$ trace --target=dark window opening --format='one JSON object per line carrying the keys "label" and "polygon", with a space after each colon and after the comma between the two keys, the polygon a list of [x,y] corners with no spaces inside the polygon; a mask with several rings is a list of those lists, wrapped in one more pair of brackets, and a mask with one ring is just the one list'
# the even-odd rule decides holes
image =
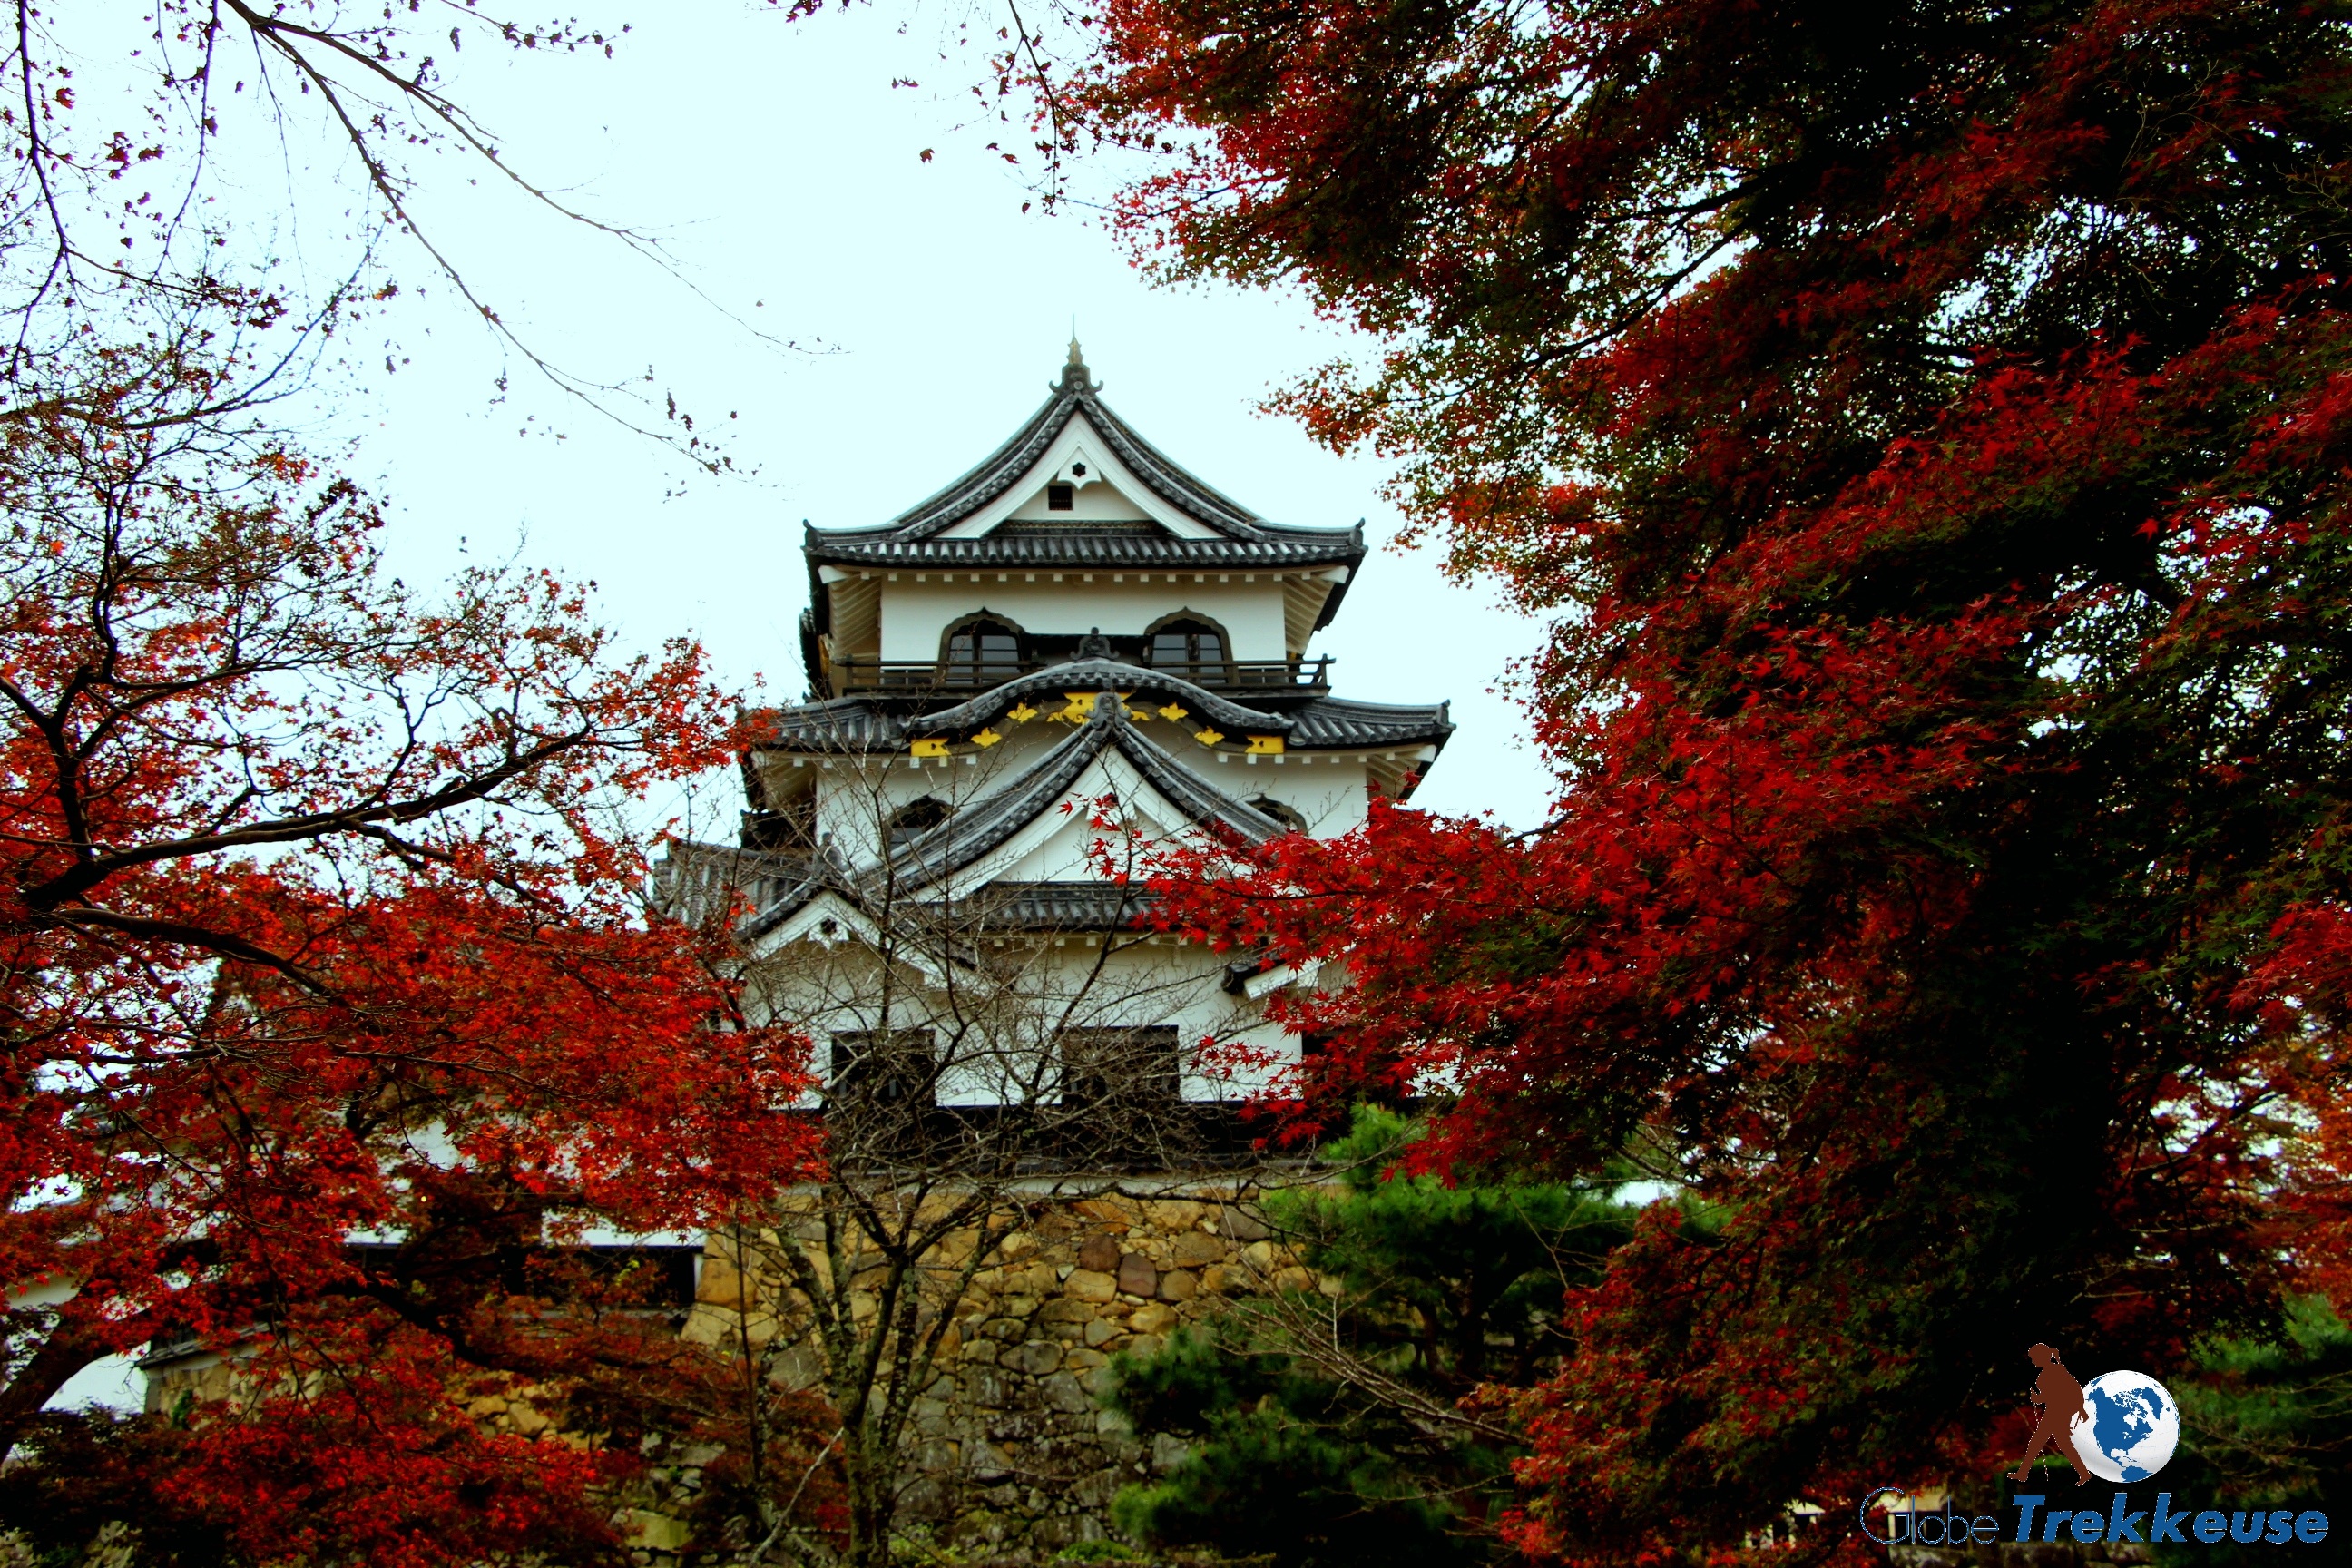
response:
{"label": "dark window opening", "polygon": [[996,684],[1020,674],[1019,636],[1011,627],[996,621],[983,618],[971,621],[951,630],[947,637],[943,676],[948,684]]}
{"label": "dark window opening", "polygon": [[932,1031],[926,1028],[887,1031],[854,1031],[835,1034],[831,1042],[827,1098],[829,1109],[862,1110],[927,1109],[934,1103],[935,1058]]}
{"label": "dark window opening", "polygon": [[760,849],[799,850],[815,847],[815,799],[813,792],[793,798],[779,810],[757,810],[740,814],[740,841],[743,847]]}
{"label": "dark window opening", "polygon": [[[569,1245],[509,1239],[504,1246],[468,1248],[462,1266],[466,1275],[509,1293],[561,1301],[593,1299],[621,1309],[682,1310],[693,1307],[703,1249],[700,1246],[630,1243]],[[428,1243],[356,1243],[346,1247],[346,1255],[355,1266],[382,1279],[404,1281],[451,1271],[452,1258],[435,1248]]]}
{"label": "dark window opening", "polygon": [[912,837],[937,826],[952,815],[952,807],[934,796],[925,796],[897,809],[888,820],[888,834],[894,843]]}
{"label": "dark window opening", "polygon": [[1174,620],[1159,626],[1148,638],[1146,658],[1152,668],[1167,669],[1203,685],[1223,684],[1226,679],[1226,651],[1221,631],[1196,620]]}
{"label": "dark window opening", "polygon": [[1066,1029],[1059,1037],[1062,1064],[1059,1100],[1064,1107],[1079,1106],[1097,1110],[1138,1111],[1175,1105],[1179,1098],[1179,1047],[1177,1028],[1171,1025],[1116,1028]]}
{"label": "dark window opening", "polygon": [[1047,485],[1047,507],[1049,510],[1066,511],[1074,510],[1075,487],[1068,483],[1056,482]]}
{"label": "dark window opening", "polygon": [[1307,824],[1302,815],[1293,807],[1265,795],[1260,795],[1248,800],[1247,804],[1262,814],[1273,818],[1292,832],[1304,833],[1307,829]]}

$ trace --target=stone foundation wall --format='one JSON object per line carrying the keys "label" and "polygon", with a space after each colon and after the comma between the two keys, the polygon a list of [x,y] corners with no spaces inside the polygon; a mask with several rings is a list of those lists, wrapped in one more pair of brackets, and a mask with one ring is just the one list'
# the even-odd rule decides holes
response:
{"label": "stone foundation wall", "polygon": [[[1320,1283],[1243,1203],[1212,1189],[1167,1199],[1093,1198],[1051,1208],[1004,1239],[954,1309],[935,1378],[915,1407],[919,1434],[902,1497],[901,1523],[928,1530],[944,1543],[975,1555],[1045,1557],[1075,1542],[1109,1536],[1109,1504],[1120,1487],[1172,1468],[1185,1450],[1164,1436],[1147,1446],[1095,1402],[1112,1354],[1151,1351],[1171,1331],[1213,1310],[1223,1298],[1267,1289],[1307,1289]],[[699,1302],[685,1333],[702,1343],[722,1343],[748,1321],[754,1342],[775,1331],[773,1319],[746,1312],[782,1283],[754,1259],[750,1281],[728,1246],[714,1239],[705,1263]],[[798,1351],[783,1358],[785,1382],[814,1384],[816,1364]]]}

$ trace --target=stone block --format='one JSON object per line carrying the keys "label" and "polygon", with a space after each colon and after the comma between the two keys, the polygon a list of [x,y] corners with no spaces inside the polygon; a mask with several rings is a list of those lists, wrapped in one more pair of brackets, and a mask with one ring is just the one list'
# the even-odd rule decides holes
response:
{"label": "stone block", "polygon": [[1213,1265],[1202,1270],[1200,1280],[1202,1289],[1212,1295],[1223,1295],[1245,1290],[1248,1287],[1247,1279],[1241,1271],[1224,1265]]}
{"label": "stone block", "polygon": [[996,1255],[1010,1262],[1018,1261],[1038,1251],[1042,1244],[1037,1237],[1027,1231],[1014,1231],[1004,1236],[997,1245]]}
{"label": "stone block", "polygon": [[[947,1519],[952,1512],[951,1497],[948,1488],[933,1476],[920,1475],[898,1492],[898,1511],[899,1517],[914,1521],[935,1522]],[[952,1461],[943,1468],[954,1468]]]}
{"label": "stone block", "polygon": [[1058,1369],[1062,1360],[1062,1346],[1048,1341],[1030,1341],[1010,1350],[1000,1358],[1000,1363],[1032,1376],[1044,1376]]}
{"label": "stone block", "polygon": [[768,1375],[770,1382],[783,1388],[800,1390],[815,1386],[823,1380],[824,1367],[822,1358],[814,1347],[803,1343],[792,1346],[771,1359]]}
{"label": "stone block", "polygon": [[696,1295],[696,1301],[725,1309],[737,1309],[747,1305],[745,1280],[731,1260],[722,1257],[706,1255],[702,1260]]}
{"label": "stone block", "polygon": [[1167,1432],[1154,1434],[1150,1446],[1150,1466],[1155,1473],[1164,1474],[1179,1466],[1191,1457],[1190,1447]]}
{"label": "stone block", "polygon": [[1120,1335],[1123,1331],[1120,1322],[1114,1319],[1104,1318],[1096,1320],[1087,1325],[1083,1338],[1088,1347],[1099,1346]]}
{"label": "stone block", "polygon": [[993,1363],[998,1358],[1001,1349],[994,1341],[980,1337],[965,1344],[962,1350],[962,1359],[967,1363],[981,1364]]}
{"label": "stone block", "polygon": [[1151,1225],[1163,1231],[1173,1232],[1194,1230],[1208,1213],[1204,1205],[1188,1200],[1160,1200],[1145,1202],[1143,1213]]}
{"label": "stone block", "polygon": [[1109,1301],[1118,1294],[1117,1282],[1110,1273],[1088,1269],[1079,1269],[1074,1271],[1063,1284],[1065,1294],[1079,1300],[1099,1302]]}
{"label": "stone block", "polygon": [[1147,1358],[1158,1352],[1162,1344],[1161,1336],[1147,1333],[1131,1335],[1123,1347],[1127,1352],[1139,1359]]}
{"label": "stone block", "polygon": [[1076,1259],[1080,1268],[1093,1271],[1108,1273],[1116,1271],[1119,1265],[1120,1251],[1119,1243],[1109,1235],[1098,1232],[1086,1237],[1077,1249]]}
{"label": "stone block", "polygon": [[1041,1392],[1048,1407],[1069,1414],[1082,1413],[1091,1409],[1091,1401],[1074,1374],[1064,1370],[1045,1378],[1041,1384]]}
{"label": "stone block", "polygon": [[1223,1261],[1233,1248],[1231,1243],[1196,1229],[1174,1237],[1170,1243],[1169,1254],[1171,1263],[1180,1268],[1195,1268]]}
{"label": "stone block", "polygon": [[1073,1543],[1078,1537],[1078,1520],[1069,1515],[1055,1515],[1038,1520],[1032,1527],[1029,1537],[1033,1556],[1042,1560]]}
{"label": "stone block", "polygon": [[1160,1274],[1158,1294],[1162,1300],[1172,1302],[1181,1302],[1192,1300],[1200,1291],[1200,1283],[1197,1275],[1180,1269],[1176,1269]]}
{"label": "stone block", "polygon": [[1045,1323],[1082,1323],[1093,1321],[1097,1315],[1096,1306],[1087,1301],[1066,1297],[1044,1302],[1036,1320]]}
{"label": "stone block", "polygon": [[1120,1292],[1148,1299],[1157,1294],[1159,1272],[1150,1258],[1139,1253],[1130,1252],[1122,1257],[1118,1265],[1117,1284]]}
{"label": "stone block", "polygon": [[1236,1205],[1227,1205],[1220,1215],[1217,1226],[1219,1234],[1232,1240],[1244,1242],[1261,1241],[1272,1234],[1262,1219]]}
{"label": "stone block", "polygon": [[967,1467],[975,1479],[984,1481],[996,1481],[1011,1475],[1013,1468],[1012,1462],[1002,1450],[988,1442],[970,1444],[967,1452]]}
{"label": "stone block", "polygon": [[684,1548],[690,1538],[690,1529],[684,1521],[649,1510],[634,1509],[626,1510],[622,1517],[625,1531],[633,1545],[644,1551],[673,1552]]}
{"label": "stone block", "polygon": [[1317,1280],[1312,1272],[1302,1267],[1288,1267],[1276,1271],[1273,1282],[1276,1289],[1287,1292],[1309,1293],[1317,1289]]}
{"label": "stone block", "polygon": [[1006,1317],[992,1318],[981,1325],[980,1332],[989,1338],[1002,1342],[1014,1342],[1027,1337],[1029,1331],[1026,1323],[1019,1320]]}
{"label": "stone block", "polygon": [[997,1311],[1002,1317],[1024,1320],[1034,1315],[1041,1305],[1040,1297],[1021,1293],[1002,1297],[997,1305]]}
{"label": "stone block", "polygon": [[982,1408],[1001,1408],[1012,1403],[1010,1382],[992,1369],[971,1374],[966,1380],[972,1405]]}
{"label": "stone block", "polygon": [[1045,1297],[1055,1294],[1060,1283],[1060,1276],[1055,1267],[1048,1263],[1035,1262],[1019,1272],[1017,1287],[1021,1294]]}
{"label": "stone block", "polygon": [[1084,1348],[1073,1348],[1066,1351],[1064,1360],[1065,1368],[1076,1372],[1089,1371],[1105,1363],[1108,1358],[1101,1352]]}
{"label": "stone block", "polygon": [[1081,1200],[1071,1205],[1076,1213],[1099,1223],[1106,1229],[1123,1236],[1131,1226],[1135,1214],[1130,1205],[1116,1199],[1099,1198]]}
{"label": "stone block", "polygon": [[1172,1309],[1163,1304],[1154,1303],[1139,1308],[1129,1317],[1128,1322],[1129,1329],[1139,1334],[1162,1334],[1176,1324],[1177,1317]]}

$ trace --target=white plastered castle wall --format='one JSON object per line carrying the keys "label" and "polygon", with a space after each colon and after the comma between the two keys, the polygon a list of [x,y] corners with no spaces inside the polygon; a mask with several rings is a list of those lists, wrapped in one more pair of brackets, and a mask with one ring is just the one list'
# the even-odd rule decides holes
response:
{"label": "white plastered castle wall", "polygon": [[1032,634],[1077,636],[1097,628],[1108,636],[1137,636],[1162,618],[1188,610],[1223,626],[1231,640],[1230,657],[1245,661],[1276,661],[1286,658],[1283,584],[1270,574],[1228,573],[1152,574],[1150,582],[1135,581],[1136,574],[1025,569],[1017,573],[929,574],[897,573],[881,583],[879,658],[891,662],[921,662],[939,658],[944,632],[952,623],[985,610]]}

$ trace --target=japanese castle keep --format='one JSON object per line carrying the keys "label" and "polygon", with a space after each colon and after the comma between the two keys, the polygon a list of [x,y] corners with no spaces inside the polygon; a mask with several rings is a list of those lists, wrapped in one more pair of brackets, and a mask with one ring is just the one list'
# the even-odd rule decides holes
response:
{"label": "japanese castle keep", "polygon": [[[1132,928],[1134,894],[1104,862],[1097,808],[1110,800],[1145,837],[1211,829],[1256,842],[1290,830],[1335,837],[1363,822],[1370,795],[1405,795],[1452,732],[1446,706],[1381,705],[1332,695],[1329,660],[1312,656],[1313,637],[1336,616],[1365,556],[1362,530],[1276,526],[1179,467],[1109,409],[1075,343],[1049,398],[1001,447],[949,486],[881,527],[805,531],[811,603],[800,626],[811,700],[769,711],[741,769],[748,798],[739,850],[683,850],[672,875],[731,878],[743,912],[737,930],[755,969],[800,944],[878,940],[877,923],[970,910],[947,946],[1060,939],[1076,972],[1102,931]],[[1312,976],[1229,973],[1223,954],[1155,950],[1152,979],[1114,986],[1064,1034],[1107,1026],[1161,1032],[1172,1064],[1158,1083],[1192,1102],[1231,1097],[1236,1087],[1176,1069],[1172,1057],[1208,1036],[1295,1058],[1297,1043],[1254,1021],[1265,990]],[[901,996],[892,1017],[793,1016],[833,1031],[830,1065],[849,1071],[865,1040],[924,1026],[922,998]],[[933,1092],[952,1102],[1003,1099],[1003,1087],[938,1071]]]}

